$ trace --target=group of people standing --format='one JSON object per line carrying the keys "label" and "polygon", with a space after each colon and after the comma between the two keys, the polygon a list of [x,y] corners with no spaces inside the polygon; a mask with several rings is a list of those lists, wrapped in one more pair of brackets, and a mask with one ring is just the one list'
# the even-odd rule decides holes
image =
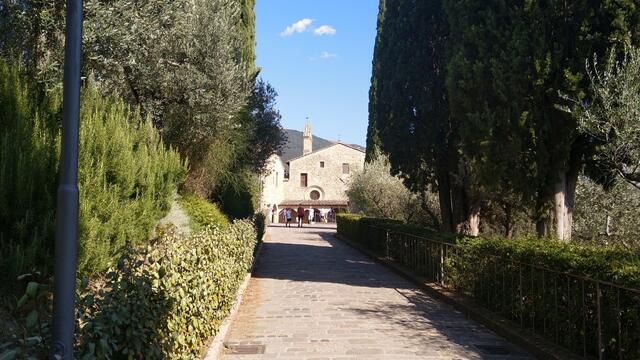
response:
{"label": "group of people standing", "polygon": [[[303,221],[305,213],[305,209],[300,205],[297,209],[296,211],[297,215],[297,224],[298,228],[303,226]],[[286,221],[285,225],[286,227],[290,227],[291,226],[292,214],[292,209],[287,207],[284,211],[284,213]]]}
{"label": "group of people standing", "polygon": [[[270,208],[271,214],[271,223],[285,222],[285,227],[291,227],[291,223],[294,218],[297,218],[297,226],[302,227],[306,216],[308,216],[308,221],[311,225],[315,222],[324,223],[331,222],[329,223],[335,222],[335,215],[338,209],[329,208],[325,209],[323,208],[319,209],[309,208],[308,213],[300,203],[298,207],[295,211],[293,208],[285,208],[279,213],[276,205],[274,205]],[[278,220],[278,216],[280,216],[280,220]]]}

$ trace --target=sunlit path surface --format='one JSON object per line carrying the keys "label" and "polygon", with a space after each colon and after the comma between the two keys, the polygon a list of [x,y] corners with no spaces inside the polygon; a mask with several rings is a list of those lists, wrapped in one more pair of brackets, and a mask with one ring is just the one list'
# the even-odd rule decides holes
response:
{"label": "sunlit path surface", "polygon": [[270,227],[270,238],[264,244],[255,274],[251,280],[238,314],[227,338],[224,359],[496,359],[531,359],[526,353],[479,325],[465,318],[462,314],[419,291],[412,284],[339,241],[333,238],[334,228],[320,227],[290,228]]}

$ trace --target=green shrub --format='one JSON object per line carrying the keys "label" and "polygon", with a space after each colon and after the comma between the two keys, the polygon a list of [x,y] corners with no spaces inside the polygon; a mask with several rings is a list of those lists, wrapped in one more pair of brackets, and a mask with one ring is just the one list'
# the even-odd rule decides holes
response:
{"label": "green shrub", "polygon": [[459,254],[459,261],[469,264],[474,264],[475,273],[482,260],[492,256],[555,270],[611,282],[634,288],[640,288],[640,254],[613,248],[587,246],[562,242],[552,239],[542,239],[532,236],[515,239],[505,239],[465,238],[460,240],[458,247],[462,250]]}
{"label": "green shrub", "polygon": [[183,207],[190,218],[190,227],[195,233],[209,227],[219,227],[223,229],[228,227],[230,224],[227,218],[219,209],[216,205],[196,195],[189,194],[191,195],[183,195],[179,200],[180,205]]}
{"label": "green shrub", "polygon": [[[216,334],[223,319],[228,315],[240,285],[251,265],[257,236],[253,223],[247,221],[237,221],[224,230],[209,227],[197,235],[185,236],[167,231],[152,243],[142,247],[125,247],[116,265],[93,282],[83,281],[77,292],[76,358],[89,359],[199,359],[209,339]],[[51,317],[47,310],[51,307],[50,285],[31,280],[21,299],[17,301],[18,324],[22,327],[19,334],[0,340],[0,358],[42,358],[46,356],[46,347],[50,342]]]}
{"label": "green shrub", "polygon": [[169,210],[173,192],[186,173],[186,169],[177,152],[166,148],[150,121],[142,119],[138,111],[133,111],[121,100],[102,96],[91,82],[84,89],[82,98],[81,119],[79,186],[80,192],[80,242],[78,266],[79,274],[92,274],[106,269],[116,253],[128,242],[133,246],[144,243],[149,239],[156,224]]}
{"label": "green shrub", "polygon": [[337,233],[344,236],[353,241],[361,242],[362,240],[360,236],[360,221],[363,217],[362,215],[342,213],[338,213],[336,216],[337,229]]}
{"label": "green shrub", "polygon": [[258,242],[259,241],[261,241],[266,230],[266,216],[264,213],[260,212],[254,215],[254,224],[256,229]]}
{"label": "green shrub", "polygon": [[256,174],[248,171],[240,171],[232,177],[225,180],[217,186],[213,193],[213,200],[220,205],[221,210],[231,219],[251,219],[257,210],[260,196],[260,181]]}
{"label": "green shrub", "polygon": [[[457,238],[428,229],[422,229],[387,220],[350,215],[338,215],[338,233],[361,244],[381,256],[388,256],[393,261],[423,276],[466,294],[481,305],[547,337],[559,344],[580,354],[597,355],[598,351],[595,347],[598,337],[596,329],[601,328],[604,352],[614,358],[621,354],[626,358],[637,358],[640,354],[640,327],[636,321],[640,314],[639,291],[623,289],[640,289],[640,254],[615,248],[587,246],[531,237],[516,239]],[[592,281],[588,278],[614,283],[622,287]],[[585,338],[587,346],[576,340]],[[409,237],[405,234],[415,235],[421,238]]]}
{"label": "green shrub", "polygon": [[0,254],[0,279],[12,279],[16,275],[29,270],[33,267],[45,269],[52,265],[54,217],[59,147],[59,118],[60,102],[57,96],[44,97],[39,94],[37,87],[25,80],[19,69],[0,60]]}
{"label": "green shrub", "polygon": [[455,241],[455,236],[444,234],[432,229],[411,224],[406,224],[398,220],[371,217],[355,214],[345,214],[337,213],[337,232],[352,240],[360,242],[364,244],[378,244],[374,247],[379,248],[386,237],[386,230],[414,235],[447,241]]}
{"label": "green shrub", "polygon": [[[168,210],[172,193],[186,173],[186,167],[176,152],[165,147],[158,133],[151,124],[117,98],[102,96],[90,80],[82,92],[78,183],[80,192],[80,208],[78,270],[80,275],[95,273],[106,269],[118,251],[129,241],[133,246],[147,241],[156,223]],[[34,269],[47,273],[51,266],[54,233],[53,225],[60,140],[60,100],[57,92],[44,92],[38,85],[26,81],[17,68],[0,61],[0,250],[3,255],[0,259],[0,270],[7,279]]]}
{"label": "green shrub", "polygon": [[[616,249],[569,244],[550,239],[539,239],[533,237],[514,240],[500,239],[462,239],[455,252],[446,263],[449,285],[470,296],[483,306],[497,310],[505,316],[548,337],[559,344],[580,354],[586,349],[588,355],[596,356],[599,352],[595,347],[598,337],[596,330],[600,326],[602,330],[603,350],[611,359],[620,354],[626,354],[621,358],[637,358],[640,354],[640,328],[637,323],[640,310],[638,299],[640,293],[584,279],[584,277],[614,283],[626,288],[640,289],[640,258],[637,254]],[[584,337],[588,345],[584,349],[581,341],[574,341]],[[546,329],[539,325],[546,324]]]}
{"label": "green shrub", "polygon": [[78,331],[79,346],[76,354],[78,358],[85,356],[93,358],[197,359],[201,356],[209,339],[216,334],[222,321],[231,309],[238,289],[251,264],[256,240],[256,233],[253,224],[248,221],[236,221],[225,230],[207,229],[198,234],[186,237],[169,234],[159,239],[157,243],[135,250],[128,250],[118,262],[118,266],[108,271],[104,281],[97,288],[86,286],[82,289],[79,302],[80,317]]}

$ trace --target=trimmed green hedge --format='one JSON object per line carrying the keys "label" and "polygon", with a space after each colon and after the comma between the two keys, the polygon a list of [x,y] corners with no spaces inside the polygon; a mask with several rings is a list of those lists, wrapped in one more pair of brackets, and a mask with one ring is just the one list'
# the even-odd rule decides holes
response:
{"label": "trimmed green hedge", "polygon": [[404,233],[444,241],[455,241],[455,236],[443,234],[435,230],[414,225],[406,224],[398,220],[371,217],[355,214],[337,214],[337,232],[352,240],[359,242],[365,245],[373,243],[375,248],[380,248],[382,239],[386,234],[387,230],[400,233]]}
{"label": "trimmed green hedge", "polygon": [[258,242],[259,241],[261,241],[265,233],[266,229],[266,216],[263,212],[259,212],[254,215],[254,224],[256,229]]}
{"label": "trimmed green hedge", "polygon": [[[251,267],[257,236],[255,226],[251,221],[243,220],[232,223],[224,230],[217,227],[210,227],[195,235],[185,236],[174,232],[175,228],[170,226],[160,229],[160,236],[147,246],[125,248],[115,266],[90,282],[85,280],[79,287],[76,300],[77,314],[75,359],[199,359],[205,350],[209,340],[218,333],[220,325],[231,309],[239,287]],[[51,317],[49,312],[51,307],[50,285],[31,281],[14,309],[22,332],[0,338],[0,359],[45,358],[50,341]]]}
{"label": "trimmed green hedge", "polygon": [[236,221],[225,230],[207,229],[198,234],[186,237],[165,233],[157,242],[142,249],[129,249],[118,262],[118,266],[110,270],[99,286],[83,286],[78,304],[80,317],[77,337],[79,344],[76,353],[76,358],[96,358],[195,359],[200,358],[210,338],[218,332],[220,324],[230,311],[240,285],[250,267],[256,242],[256,232],[251,221]]}
{"label": "trimmed green hedge", "polygon": [[[399,264],[409,268],[417,274],[468,295],[479,304],[512,320],[518,325],[530,329],[579,354],[597,355],[597,329],[602,328],[602,349],[608,358],[640,358],[640,294],[640,255],[615,248],[599,248],[531,237],[511,240],[505,239],[465,238],[439,234],[435,230],[418,228],[383,219],[368,218],[356,215],[338,215],[338,233]],[[588,279],[604,281],[619,285],[621,288]],[[419,239],[402,234],[419,235]]]}
{"label": "trimmed green hedge", "polygon": [[190,226],[193,231],[197,232],[209,227],[219,227],[223,229],[227,228],[230,224],[229,220],[222,212],[217,205],[195,195],[190,194],[188,195],[183,195],[179,200],[180,205],[184,208],[185,212],[189,215],[190,221]]}
{"label": "trimmed green hedge", "polygon": [[463,250],[460,254],[462,263],[477,263],[488,256],[496,256],[507,259],[559,271],[611,282],[623,286],[640,289],[640,255],[624,250],[567,243],[551,239],[541,239],[533,236],[514,239],[463,238],[458,243],[459,248]]}
{"label": "trimmed green hedge", "polygon": [[[427,238],[432,240],[456,244],[460,255],[465,257],[459,261],[474,264],[478,263],[481,259],[491,256],[497,256],[514,261],[531,264],[554,270],[611,282],[633,288],[640,288],[640,254],[615,248],[596,247],[562,242],[551,239],[541,239],[533,236],[515,239],[491,238],[466,238],[440,233],[432,229],[403,224],[395,220],[374,218],[351,214],[337,214],[338,233],[364,245],[371,245],[374,251],[377,245],[386,234],[386,230],[395,233],[405,233]],[[372,234],[371,227],[382,229],[381,234]]]}

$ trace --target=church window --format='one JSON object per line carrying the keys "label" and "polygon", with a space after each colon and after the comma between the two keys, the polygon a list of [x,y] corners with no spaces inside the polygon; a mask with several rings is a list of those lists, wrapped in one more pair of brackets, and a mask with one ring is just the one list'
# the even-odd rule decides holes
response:
{"label": "church window", "polygon": [[322,161],[320,163],[320,168],[324,168],[325,167],[325,163],[326,162]]}
{"label": "church window", "polygon": [[310,198],[313,200],[318,200],[320,197],[320,192],[316,190],[312,190],[310,194]]}
{"label": "church window", "polygon": [[301,173],[300,176],[300,186],[303,187],[307,187],[308,180],[307,177],[307,173]]}
{"label": "church window", "polygon": [[343,174],[348,174],[350,173],[349,164],[347,163],[343,163],[342,166],[342,170]]}

